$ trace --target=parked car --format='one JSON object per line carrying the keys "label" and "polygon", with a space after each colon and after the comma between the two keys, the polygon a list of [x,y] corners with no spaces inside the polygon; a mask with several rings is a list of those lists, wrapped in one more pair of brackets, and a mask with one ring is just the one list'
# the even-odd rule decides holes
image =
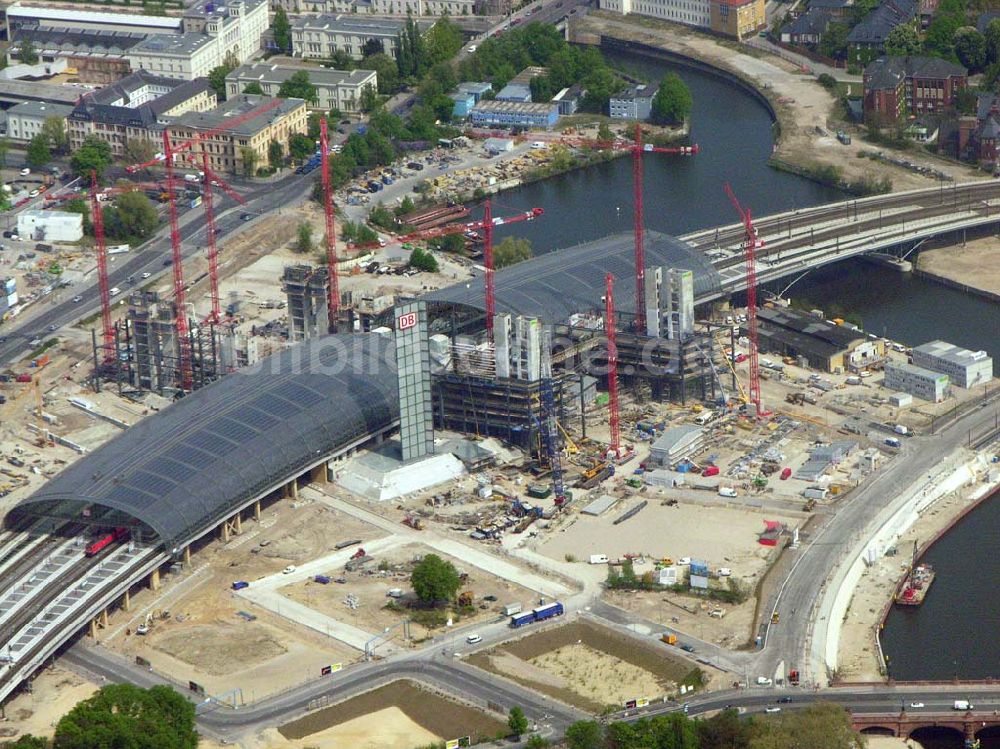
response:
{"label": "parked car", "polygon": [[31,169],[27,167],[25,167],[21,169],[19,173],[21,177],[27,176],[31,174]]}

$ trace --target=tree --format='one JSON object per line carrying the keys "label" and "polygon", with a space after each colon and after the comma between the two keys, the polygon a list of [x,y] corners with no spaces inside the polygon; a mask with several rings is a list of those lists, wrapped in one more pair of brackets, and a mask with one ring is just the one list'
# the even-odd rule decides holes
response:
{"label": "tree", "polygon": [[526,749],[545,749],[551,744],[544,738],[538,734],[534,734],[530,736],[525,744]]}
{"label": "tree", "polygon": [[379,95],[375,87],[371,85],[366,85],[362,89],[358,104],[361,111],[367,113],[375,109],[380,103]]}
{"label": "tree", "polygon": [[514,706],[509,709],[508,725],[513,735],[519,740],[521,735],[527,731],[529,723],[522,708],[518,706]]}
{"label": "tree", "polygon": [[384,46],[382,40],[375,38],[369,38],[362,44],[361,53],[362,58],[366,58],[384,53]]}
{"label": "tree", "polygon": [[460,585],[459,575],[453,564],[434,554],[428,554],[414,568],[411,575],[411,584],[416,594],[421,601],[427,604],[436,605],[441,602],[450,601],[454,599]]}
{"label": "tree", "polygon": [[899,24],[889,32],[885,42],[885,50],[888,55],[911,56],[920,54],[921,44],[918,33],[912,24]]}
{"label": "tree", "polygon": [[232,53],[228,53],[223,63],[210,71],[207,77],[210,84],[214,90],[220,102],[226,100],[226,86],[225,77],[238,66],[238,61]]}
{"label": "tree", "polygon": [[692,110],[692,97],[689,89],[682,79],[675,73],[669,73],[662,80],[652,102],[651,116],[653,121],[659,124],[679,125],[683,123]]}
{"label": "tree", "polygon": [[81,147],[74,152],[70,159],[71,168],[76,175],[89,180],[91,170],[96,171],[99,180],[112,162],[111,146],[105,141],[96,136],[91,135],[86,137]]}
{"label": "tree", "polygon": [[315,151],[315,141],[300,133],[293,133],[289,139],[289,152],[292,158],[298,160],[304,160],[309,158]]}
{"label": "tree", "polygon": [[34,65],[38,63],[39,59],[37,52],[31,39],[25,39],[21,41],[20,50],[20,59],[23,64],[28,65]]}
{"label": "tree", "polygon": [[864,739],[852,730],[849,713],[840,706],[820,703],[811,705],[805,709],[783,713],[776,719],[755,722],[749,749],[793,749],[800,746],[812,749],[859,749],[864,746]]}
{"label": "tree", "polygon": [[359,65],[360,69],[374,70],[377,76],[378,92],[385,95],[395,94],[399,87],[399,72],[396,61],[388,55],[380,52],[376,54],[365,57]]}
{"label": "tree", "polygon": [[142,138],[129,138],[126,143],[124,149],[125,158],[131,164],[137,164],[149,162],[155,158],[156,150],[150,140]]}
{"label": "tree", "polygon": [[425,35],[427,62],[430,65],[451,60],[463,46],[463,36],[461,30],[447,15],[443,15]]}
{"label": "tree", "polygon": [[158,225],[158,213],[149,198],[143,193],[136,191],[131,191],[118,196],[115,206],[104,206],[102,211],[105,233],[110,236],[125,240],[143,241],[151,236]]}
{"label": "tree", "polygon": [[284,9],[279,6],[275,12],[274,18],[271,26],[273,33],[275,43],[280,50],[284,52],[290,52],[292,49],[291,26],[287,15]]}
{"label": "tree", "polygon": [[49,749],[50,743],[47,739],[34,736],[31,734],[24,734],[15,741],[2,744],[3,749]]}
{"label": "tree", "polygon": [[276,95],[280,98],[298,98],[314,104],[318,102],[318,96],[317,89],[310,81],[308,72],[301,70],[295,73],[282,83]]}
{"label": "tree", "polygon": [[955,33],[954,38],[955,53],[960,63],[973,72],[982,70],[986,66],[987,56],[987,45],[985,36],[974,27],[967,26],[959,28]]}
{"label": "tree", "polygon": [[413,249],[408,262],[409,266],[417,270],[434,273],[439,272],[439,266],[437,261],[431,252],[418,247]]}
{"label": "tree", "polygon": [[83,218],[83,230],[85,234],[93,235],[91,206],[89,202],[81,198],[75,198],[62,204],[61,210],[68,212],[75,212],[80,214]]}
{"label": "tree", "polygon": [[7,163],[7,157],[10,147],[10,142],[8,138],[4,137],[0,139],[0,170],[6,169]]}
{"label": "tree", "polygon": [[995,18],[989,22],[984,34],[987,48],[987,59],[988,63],[995,63],[1000,62],[1000,18]]}
{"label": "tree", "polygon": [[525,239],[510,237],[506,237],[499,244],[494,247],[494,267],[498,269],[509,266],[533,257],[533,253],[529,239]]}
{"label": "tree", "polygon": [[63,153],[66,149],[68,145],[68,138],[65,127],[65,120],[60,117],[49,117],[44,120],[40,133],[45,136],[53,152],[58,153]]}
{"label": "tree", "polygon": [[285,157],[284,149],[280,141],[272,139],[269,144],[268,149],[268,161],[271,168],[277,170],[283,165]]}
{"label": "tree", "polygon": [[311,224],[304,221],[299,224],[297,232],[297,237],[295,245],[295,251],[302,253],[309,253],[313,248],[313,232]]}
{"label": "tree", "polygon": [[265,93],[259,82],[255,81],[252,81],[246,85],[243,90],[243,93],[247,94],[256,95],[265,95]]}
{"label": "tree", "polygon": [[598,128],[597,135],[597,140],[599,141],[606,142],[614,140],[614,135],[609,125],[605,122],[601,122]]}
{"label": "tree", "polygon": [[146,690],[126,684],[104,686],[91,697],[79,703],[57,723],[53,744],[61,749],[91,749],[98,746],[108,746],[167,749],[197,749],[198,735],[195,729],[195,709],[193,704],[169,687],[160,685]]}
{"label": "tree", "polygon": [[574,723],[567,727],[565,734],[565,743],[569,749],[600,749],[603,743],[604,733],[602,726],[595,721],[582,720]]}
{"label": "tree", "polygon": [[822,35],[819,46],[819,53],[825,56],[836,59],[844,59],[847,52],[847,39],[850,32],[850,27],[844,23],[831,23],[828,27],[826,32]]}
{"label": "tree", "polygon": [[28,145],[26,153],[26,161],[28,165],[34,168],[39,168],[50,162],[51,156],[48,139],[44,134],[40,133],[31,139]]}
{"label": "tree", "polygon": [[460,234],[454,234],[448,234],[441,237],[433,238],[427,242],[436,249],[443,252],[456,253],[462,252],[465,247],[465,238]]}
{"label": "tree", "polygon": [[412,198],[407,195],[402,200],[398,206],[394,210],[395,216],[399,217],[411,212],[414,210],[414,204]]}
{"label": "tree", "polygon": [[246,146],[240,148],[240,154],[242,165],[242,172],[244,177],[249,178],[254,177],[259,159],[257,152],[251,147]]}

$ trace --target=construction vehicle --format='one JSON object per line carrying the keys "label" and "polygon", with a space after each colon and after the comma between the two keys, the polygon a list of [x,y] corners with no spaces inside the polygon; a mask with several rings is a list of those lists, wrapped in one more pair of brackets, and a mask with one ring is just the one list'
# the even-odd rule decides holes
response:
{"label": "construction vehicle", "polygon": [[800,682],[800,675],[799,670],[795,669],[790,669],[788,679],[789,683],[794,686],[798,686]]}
{"label": "construction vehicle", "polygon": [[472,591],[465,591],[459,594],[457,601],[459,607],[468,607],[473,605],[473,601],[474,595]]}
{"label": "construction vehicle", "polygon": [[606,479],[614,475],[615,470],[613,465],[605,461],[600,461],[590,468],[584,471],[581,477],[576,484],[577,488],[590,489],[597,485]]}
{"label": "construction vehicle", "polygon": [[667,645],[676,646],[677,642],[677,635],[665,633],[660,636],[661,641],[667,644]]}
{"label": "construction vehicle", "polygon": [[573,440],[567,431],[557,419],[556,424],[559,430],[562,434],[565,442],[565,447],[568,454],[575,454],[579,452],[579,447]]}
{"label": "construction vehicle", "polygon": [[422,530],[423,528],[422,522],[420,518],[412,517],[414,516],[406,515],[402,521],[403,524],[415,530]]}

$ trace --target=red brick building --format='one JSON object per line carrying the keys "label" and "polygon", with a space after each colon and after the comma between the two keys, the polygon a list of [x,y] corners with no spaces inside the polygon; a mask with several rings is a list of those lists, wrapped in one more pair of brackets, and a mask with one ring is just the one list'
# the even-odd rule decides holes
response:
{"label": "red brick building", "polygon": [[967,71],[964,67],[938,58],[920,57],[882,57],[867,66],[863,76],[864,96],[864,111],[866,116],[876,116],[888,121],[893,121],[906,114],[937,113],[954,106],[957,94],[967,86]]}

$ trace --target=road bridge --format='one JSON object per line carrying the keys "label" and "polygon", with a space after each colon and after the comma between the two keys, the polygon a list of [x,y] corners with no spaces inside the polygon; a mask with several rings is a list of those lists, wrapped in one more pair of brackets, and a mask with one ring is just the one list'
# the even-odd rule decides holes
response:
{"label": "road bridge", "polygon": [[[753,223],[765,245],[757,252],[757,280],[762,283],[802,274],[824,265],[860,255],[882,253],[901,248],[905,251],[923,241],[952,233],[963,236],[965,231],[995,224],[1000,228],[1000,181],[989,180],[959,184],[942,183],[937,187],[844,201],[757,218]],[[720,286],[698,295],[698,303],[713,301],[746,289],[743,248],[744,228],[741,223],[695,232],[678,238],[709,257],[722,278]]]}
{"label": "road bridge", "polygon": [[882,735],[909,738],[917,738],[933,729],[935,733],[951,733],[966,739],[1000,738],[1000,717],[997,710],[982,711],[978,710],[969,711],[931,712],[920,710],[905,710],[905,704],[904,709],[893,715],[862,712],[852,713],[852,723],[855,730],[867,735]]}

